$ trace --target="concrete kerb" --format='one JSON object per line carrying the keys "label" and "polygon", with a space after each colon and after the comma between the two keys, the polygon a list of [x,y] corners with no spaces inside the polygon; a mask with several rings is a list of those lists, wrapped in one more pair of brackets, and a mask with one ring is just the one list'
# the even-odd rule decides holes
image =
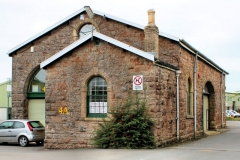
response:
{"label": "concrete kerb", "polygon": [[205,135],[208,136],[216,135],[229,130],[228,128],[222,128],[220,129],[214,130],[210,130],[205,132]]}

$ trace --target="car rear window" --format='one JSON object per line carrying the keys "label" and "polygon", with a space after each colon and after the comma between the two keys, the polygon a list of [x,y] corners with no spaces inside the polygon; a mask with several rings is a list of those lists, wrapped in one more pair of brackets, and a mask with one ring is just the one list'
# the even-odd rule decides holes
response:
{"label": "car rear window", "polygon": [[44,128],[44,127],[41,123],[40,121],[30,121],[29,123],[31,124],[32,128]]}

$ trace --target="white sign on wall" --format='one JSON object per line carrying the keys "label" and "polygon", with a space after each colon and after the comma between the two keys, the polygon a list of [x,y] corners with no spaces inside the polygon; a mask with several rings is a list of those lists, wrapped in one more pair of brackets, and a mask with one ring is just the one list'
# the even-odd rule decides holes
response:
{"label": "white sign on wall", "polygon": [[133,76],[133,90],[143,90],[143,76],[141,75],[135,75],[137,76]]}
{"label": "white sign on wall", "polygon": [[107,102],[89,102],[90,108],[89,112],[92,113],[107,113]]}

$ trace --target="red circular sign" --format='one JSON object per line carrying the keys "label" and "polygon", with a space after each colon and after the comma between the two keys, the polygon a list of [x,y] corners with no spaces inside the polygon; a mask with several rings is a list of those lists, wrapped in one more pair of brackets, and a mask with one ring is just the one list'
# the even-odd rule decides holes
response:
{"label": "red circular sign", "polygon": [[142,78],[143,77],[137,76],[134,78],[134,84],[137,85],[141,85],[143,81]]}

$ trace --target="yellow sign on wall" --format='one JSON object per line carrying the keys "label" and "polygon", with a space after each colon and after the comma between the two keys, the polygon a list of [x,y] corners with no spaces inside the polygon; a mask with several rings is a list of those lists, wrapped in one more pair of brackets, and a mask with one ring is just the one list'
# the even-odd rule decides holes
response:
{"label": "yellow sign on wall", "polygon": [[66,107],[60,107],[59,109],[59,113],[62,114],[70,114],[68,112],[68,108]]}
{"label": "yellow sign on wall", "polygon": [[42,89],[43,93],[44,92],[46,91],[46,87],[44,86]]}

